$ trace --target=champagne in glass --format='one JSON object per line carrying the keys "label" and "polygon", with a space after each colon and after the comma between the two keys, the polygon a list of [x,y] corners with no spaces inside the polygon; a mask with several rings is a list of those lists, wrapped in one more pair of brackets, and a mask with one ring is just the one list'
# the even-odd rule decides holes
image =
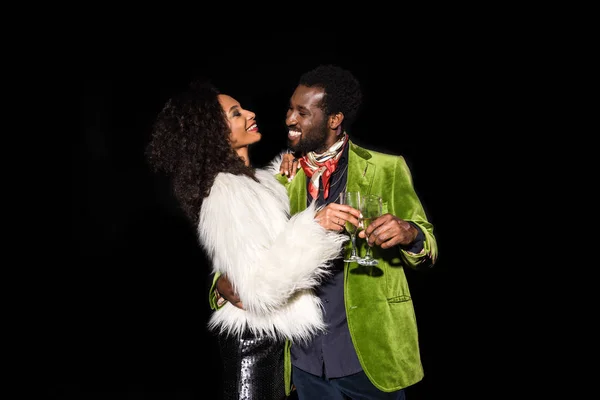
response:
{"label": "champagne in glass", "polygon": [[[362,226],[365,232],[371,221],[382,215],[382,200],[380,196],[370,194],[368,195],[364,195],[361,200]],[[365,257],[357,261],[360,265],[371,266],[377,265],[378,261],[372,257],[372,253],[371,246],[368,245]]]}
{"label": "champagne in glass", "polygon": [[[356,262],[362,259],[358,256],[357,251],[356,242],[357,228],[355,225],[347,221],[345,222],[345,228],[349,235],[351,240],[352,250],[350,256],[344,259],[344,262]],[[349,192],[342,192],[340,195],[340,204],[348,205],[360,211],[360,205],[361,197],[359,192],[347,191]]]}
{"label": "champagne in glass", "polygon": [[366,229],[370,224],[370,223],[372,220],[372,218],[368,217],[370,218],[362,218],[362,226],[363,230],[367,230]]}

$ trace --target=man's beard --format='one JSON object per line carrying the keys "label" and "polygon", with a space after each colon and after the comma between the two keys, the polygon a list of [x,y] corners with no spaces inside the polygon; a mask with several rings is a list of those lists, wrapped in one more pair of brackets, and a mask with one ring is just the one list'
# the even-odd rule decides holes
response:
{"label": "man's beard", "polygon": [[321,153],[327,151],[326,144],[327,140],[328,132],[326,125],[322,126],[313,128],[311,131],[302,133],[302,136],[295,146],[292,145],[291,141],[288,140],[288,146],[295,152],[293,153],[304,155],[311,152]]}

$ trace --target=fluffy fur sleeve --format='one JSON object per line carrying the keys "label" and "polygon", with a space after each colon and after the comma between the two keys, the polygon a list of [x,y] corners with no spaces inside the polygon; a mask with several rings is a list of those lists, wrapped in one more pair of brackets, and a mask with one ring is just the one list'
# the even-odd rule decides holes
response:
{"label": "fluffy fur sleeve", "polygon": [[289,213],[289,201],[285,189],[273,177],[270,169],[256,171],[261,184],[243,176],[221,173],[217,177],[209,195],[203,202],[198,229],[200,241],[213,261],[213,269],[228,276],[246,309],[250,313],[265,314],[281,307],[298,291],[314,287],[327,272],[330,260],[339,256],[347,236],[323,229],[314,219],[314,204],[290,218]]}

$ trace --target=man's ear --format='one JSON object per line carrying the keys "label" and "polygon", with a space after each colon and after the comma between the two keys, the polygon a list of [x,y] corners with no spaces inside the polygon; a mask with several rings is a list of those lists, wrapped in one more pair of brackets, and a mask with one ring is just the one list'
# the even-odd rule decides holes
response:
{"label": "man's ear", "polygon": [[337,129],[341,124],[344,118],[344,117],[343,113],[339,112],[329,116],[329,128],[332,130],[337,130]]}

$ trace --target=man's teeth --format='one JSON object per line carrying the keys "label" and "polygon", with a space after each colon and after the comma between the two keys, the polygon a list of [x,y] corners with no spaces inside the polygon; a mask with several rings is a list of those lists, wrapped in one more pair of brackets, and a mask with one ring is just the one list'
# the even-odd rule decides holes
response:
{"label": "man's teeth", "polygon": [[291,137],[297,137],[301,135],[301,132],[297,131],[292,131],[290,130],[288,134]]}

